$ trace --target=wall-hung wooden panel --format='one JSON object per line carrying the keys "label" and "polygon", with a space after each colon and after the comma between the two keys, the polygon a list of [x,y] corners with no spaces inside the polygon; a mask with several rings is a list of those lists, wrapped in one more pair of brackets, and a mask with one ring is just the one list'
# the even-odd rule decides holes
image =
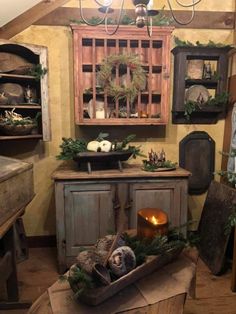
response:
{"label": "wall-hung wooden panel", "polygon": [[189,179],[189,193],[193,195],[201,194],[207,191],[210,184],[214,177],[215,163],[215,142],[206,132],[200,131],[194,131],[189,134],[182,139],[179,144],[179,154],[180,166],[188,170],[192,173],[191,177]]}

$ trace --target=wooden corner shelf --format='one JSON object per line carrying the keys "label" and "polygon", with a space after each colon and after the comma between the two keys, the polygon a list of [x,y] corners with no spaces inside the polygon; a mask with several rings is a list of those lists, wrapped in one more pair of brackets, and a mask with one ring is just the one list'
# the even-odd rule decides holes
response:
{"label": "wooden corner shelf", "polygon": [[[40,113],[40,118],[37,118],[39,134],[33,134],[18,136],[9,136],[4,134],[4,130],[1,130],[0,135],[0,141],[27,139],[42,139],[45,141],[51,141],[50,115],[49,110],[48,85],[48,75],[46,73],[39,78],[30,74],[29,69],[37,69],[37,66],[41,65],[42,69],[48,69],[47,58],[47,48],[43,46],[32,45],[17,43],[10,41],[0,40],[0,78],[1,94],[4,98],[0,100],[0,115],[4,115],[4,111],[8,110],[10,111],[15,108],[15,112],[23,117],[29,117],[35,120]],[[20,90],[20,97],[14,96],[14,92],[8,93],[4,92],[10,84],[13,91],[15,89]],[[26,92],[29,88],[32,93],[32,102],[27,102]],[[3,99],[7,97],[7,101]]]}

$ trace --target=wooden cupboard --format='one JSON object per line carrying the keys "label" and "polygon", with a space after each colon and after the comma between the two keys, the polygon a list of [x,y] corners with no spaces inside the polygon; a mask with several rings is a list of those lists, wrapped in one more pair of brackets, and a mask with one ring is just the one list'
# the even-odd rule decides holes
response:
{"label": "wooden cupboard", "polygon": [[[169,97],[170,83],[170,43],[172,27],[153,27],[153,33],[151,38],[149,38],[145,29],[141,29],[131,26],[120,26],[118,31],[115,35],[111,36],[106,33],[103,26],[96,27],[85,25],[72,25],[74,49],[74,78],[75,100],[75,123],[81,125],[158,125],[167,124],[168,120]],[[146,74],[147,82],[145,89],[139,92],[135,100],[132,102],[128,100],[115,100],[105,89],[101,89],[97,74],[100,69],[102,60],[111,55],[137,55]],[[123,86],[128,87],[132,79],[132,71],[130,66],[124,66],[117,65],[113,68],[112,75],[112,81],[119,87]]]}
{"label": "wooden cupboard", "polygon": [[94,244],[98,238],[115,231],[121,227],[124,229],[136,228],[137,224],[137,211],[142,208],[149,207],[162,209],[168,214],[169,220],[172,226],[178,226],[187,222],[187,210],[188,180],[189,172],[180,168],[174,171],[154,173],[145,172],[136,166],[130,166],[121,172],[118,170],[95,171],[90,174],[74,169],[59,169],[52,175],[55,182],[56,212],[57,238],[57,243],[59,270],[62,273],[72,264],[81,247],[88,247]]}

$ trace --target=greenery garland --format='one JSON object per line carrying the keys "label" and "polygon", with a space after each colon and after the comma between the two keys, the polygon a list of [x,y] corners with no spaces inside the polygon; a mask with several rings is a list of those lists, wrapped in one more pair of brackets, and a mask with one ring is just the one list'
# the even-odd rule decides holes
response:
{"label": "greenery garland", "polygon": [[220,43],[216,43],[211,40],[208,41],[208,43],[201,43],[198,41],[195,42],[195,44],[187,40],[182,40],[175,36],[174,37],[175,45],[181,47],[199,47],[222,48],[230,48],[234,47],[232,45]]}
{"label": "greenery garland", "polygon": [[[111,55],[105,58],[101,64],[100,70],[98,73],[98,80],[107,93],[108,96],[114,97],[115,100],[129,100],[132,104],[138,94],[138,92],[144,90],[146,86],[146,74],[137,55],[132,54],[126,55],[121,54],[119,55]],[[130,69],[131,80],[127,86],[117,84],[113,79],[112,76],[113,69],[121,67],[121,66],[125,66]]]}
{"label": "greenery garland", "polygon": [[[217,95],[214,97],[210,96],[208,100],[205,103],[204,101],[204,106],[215,106],[222,107],[226,105],[229,99],[229,94],[226,92],[222,92],[222,93]],[[203,104],[202,104],[197,101],[195,101],[189,100],[185,102],[184,107],[185,113],[184,111],[184,115],[188,121],[189,119],[190,121],[191,115],[192,113],[198,110],[201,110]]]}

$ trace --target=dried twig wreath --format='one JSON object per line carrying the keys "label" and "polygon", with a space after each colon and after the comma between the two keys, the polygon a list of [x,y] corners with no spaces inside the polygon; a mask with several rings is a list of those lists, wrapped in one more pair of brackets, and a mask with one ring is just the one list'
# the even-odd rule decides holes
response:
{"label": "dried twig wreath", "polygon": [[[138,92],[144,90],[146,86],[146,74],[142,66],[140,61],[137,56],[133,54],[127,55],[119,54],[121,55],[111,55],[104,59],[101,65],[100,70],[98,73],[98,80],[106,92],[108,96],[114,97],[115,100],[127,100],[132,103],[138,95]],[[121,66],[125,66],[130,69],[130,75],[131,79],[127,86],[117,84],[113,77],[112,73],[114,68],[118,68]]]}

